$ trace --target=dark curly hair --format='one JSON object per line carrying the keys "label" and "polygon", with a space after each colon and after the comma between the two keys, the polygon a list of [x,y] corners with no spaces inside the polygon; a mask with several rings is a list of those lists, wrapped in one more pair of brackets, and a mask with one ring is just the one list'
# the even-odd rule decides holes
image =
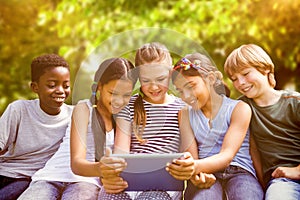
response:
{"label": "dark curly hair", "polygon": [[68,69],[70,71],[69,65],[65,59],[60,56],[56,54],[44,54],[33,59],[32,63],[31,64],[31,81],[34,82],[38,82],[40,77],[41,76],[45,73],[47,69],[54,67],[64,67]]}

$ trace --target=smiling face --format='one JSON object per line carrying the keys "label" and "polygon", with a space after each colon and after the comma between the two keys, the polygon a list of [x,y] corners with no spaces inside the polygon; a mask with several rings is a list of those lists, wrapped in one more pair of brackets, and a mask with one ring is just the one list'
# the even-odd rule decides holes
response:
{"label": "smiling face", "polygon": [[139,71],[139,79],[141,84],[141,88],[144,94],[144,99],[150,103],[161,104],[166,102],[166,94],[168,90],[169,86],[170,74],[170,70],[169,66],[167,66],[160,64],[150,63],[152,64],[146,64],[142,66],[140,66]]}
{"label": "smiling face", "polygon": [[99,107],[104,109],[104,110],[110,114],[115,114],[117,113],[127,105],[130,99],[133,86],[132,82],[129,80],[111,80],[113,81],[109,81],[107,84],[101,85],[99,83],[98,90],[100,93],[100,98],[98,102]]}
{"label": "smiling face", "polygon": [[65,67],[50,67],[50,68],[46,70],[44,74],[40,76],[39,80],[36,82],[32,82],[31,85],[32,91],[38,94],[40,101],[40,106],[43,111],[50,115],[56,115],[60,113],[60,108],[69,95],[70,93],[70,74],[69,70]]}
{"label": "smiling face", "polygon": [[267,72],[263,74],[253,67],[248,67],[234,73],[229,77],[232,81],[234,86],[238,91],[244,95],[249,98],[257,99],[264,95],[265,91],[272,86],[269,85],[269,84]]}
{"label": "smiling face", "polygon": [[184,76],[180,75],[179,77],[178,75],[174,83],[174,84],[182,99],[184,101],[191,106],[194,110],[201,109],[206,106],[208,101],[210,101],[210,93],[207,87],[205,80],[203,79],[199,76]]}

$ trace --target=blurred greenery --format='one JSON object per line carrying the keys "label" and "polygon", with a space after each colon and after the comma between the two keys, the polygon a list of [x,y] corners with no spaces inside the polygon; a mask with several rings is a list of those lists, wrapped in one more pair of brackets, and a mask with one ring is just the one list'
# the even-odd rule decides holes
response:
{"label": "blurred greenery", "polygon": [[[9,103],[17,99],[29,99],[37,97],[29,88],[30,78],[30,63],[33,58],[44,53],[56,53],[62,56],[70,63],[72,82],[79,82],[85,84],[76,84],[77,96],[88,97],[90,90],[81,88],[89,88],[91,80],[84,76],[75,76],[81,74],[81,67],[88,57],[98,46],[105,47],[104,43],[111,46],[100,50],[105,58],[109,56],[111,49],[121,49],[127,46],[120,42],[114,43],[108,39],[128,31],[137,30],[150,27],[161,28],[173,31],[175,36],[169,38],[172,42],[180,45],[181,40],[176,36],[176,32],[195,42],[203,47],[221,70],[227,55],[234,49],[245,43],[254,43],[260,45],[268,52],[275,64],[276,68],[275,74],[277,81],[277,89],[289,88],[300,91],[300,84],[299,80],[300,74],[300,1],[292,0],[208,0],[204,1],[188,0],[167,1],[157,0],[115,0],[109,1],[98,0],[0,0],[0,94],[0,116]],[[114,55],[122,54],[132,59],[135,45],[141,45],[136,36],[131,43],[136,44],[126,52],[114,52]],[[233,90],[230,82],[225,76],[225,80],[233,91],[231,96],[236,98],[239,94]],[[155,39],[156,35],[146,32],[147,38]],[[182,56],[180,51],[173,53]],[[72,97],[67,102],[72,104]]]}

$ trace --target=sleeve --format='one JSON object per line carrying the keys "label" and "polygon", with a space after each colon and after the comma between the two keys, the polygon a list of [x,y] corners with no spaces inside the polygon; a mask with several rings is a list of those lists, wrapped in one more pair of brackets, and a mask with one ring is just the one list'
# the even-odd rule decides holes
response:
{"label": "sleeve", "polygon": [[3,114],[0,119],[0,154],[4,153],[7,149],[15,140],[18,130],[19,122],[20,117],[19,116],[21,111],[18,112],[18,106],[14,105],[17,103],[10,103],[7,108]]}
{"label": "sleeve", "polygon": [[296,115],[298,122],[299,125],[300,123],[300,94],[297,99],[297,103],[295,104],[297,104],[296,106],[297,108],[296,107],[297,111]]}
{"label": "sleeve", "polygon": [[300,125],[300,93],[299,93],[295,91],[286,91],[287,95],[285,96],[291,97],[293,98],[292,105],[292,112],[294,113],[293,116],[296,117],[297,121],[298,122],[296,123]]}
{"label": "sleeve", "polygon": [[130,110],[130,106],[128,105],[127,105],[115,116],[118,118],[125,119],[125,120],[130,122],[131,120]]}

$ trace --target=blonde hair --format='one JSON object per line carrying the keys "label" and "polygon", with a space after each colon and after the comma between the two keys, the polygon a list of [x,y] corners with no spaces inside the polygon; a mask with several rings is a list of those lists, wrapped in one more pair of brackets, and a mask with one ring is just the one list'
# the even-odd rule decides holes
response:
{"label": "blonde hair", "polygon": [[172,65],[172,59],[168,49],[167,49],[165,45],[162,44],[157,42],[152,42],[154,43],[147,43],[145,44],[137,50],[135,58],[135,66],[137,67],[145,64],[154,63],[164,63],[170,66],[169,67],[173,66]]}
{"label": "blonde hair", "polygon": [[[170,68],[171,71],[172,65],[172,59],[168,49],[163,44],[156,42],[152,42],[154,43],[149,43],[145,44],[137,50],[135,58],[135,65],[139,73],[139,69],[138,67],[146,64],[155,63],[161,63]],[[139,96],[137,98],[134,103],[134,108],[133,129],[134,133],[138,141],[142,144],[143,144],[147,141],[146,140],[142,138],[143,133],[146,123],[147,116],[144,108],[143,99],[143,95],[144,95],[140,88]]]}
{"label": "blonde hair", "polygon": [[276,83],[275,77],[274,74],[274,65],[270,57],[262,48],[257,45],[253,44],[245,44],[247,45],[243,45],[236,49],[232,51],[225,61],[224,68],[225,73],[230,77],[235,73],[239,72],[243,69],[247,68],[252,67],[256,68],[259,72],[265,75],[268,70],[268,78],[269,84],[273,87],[275,87]]}

